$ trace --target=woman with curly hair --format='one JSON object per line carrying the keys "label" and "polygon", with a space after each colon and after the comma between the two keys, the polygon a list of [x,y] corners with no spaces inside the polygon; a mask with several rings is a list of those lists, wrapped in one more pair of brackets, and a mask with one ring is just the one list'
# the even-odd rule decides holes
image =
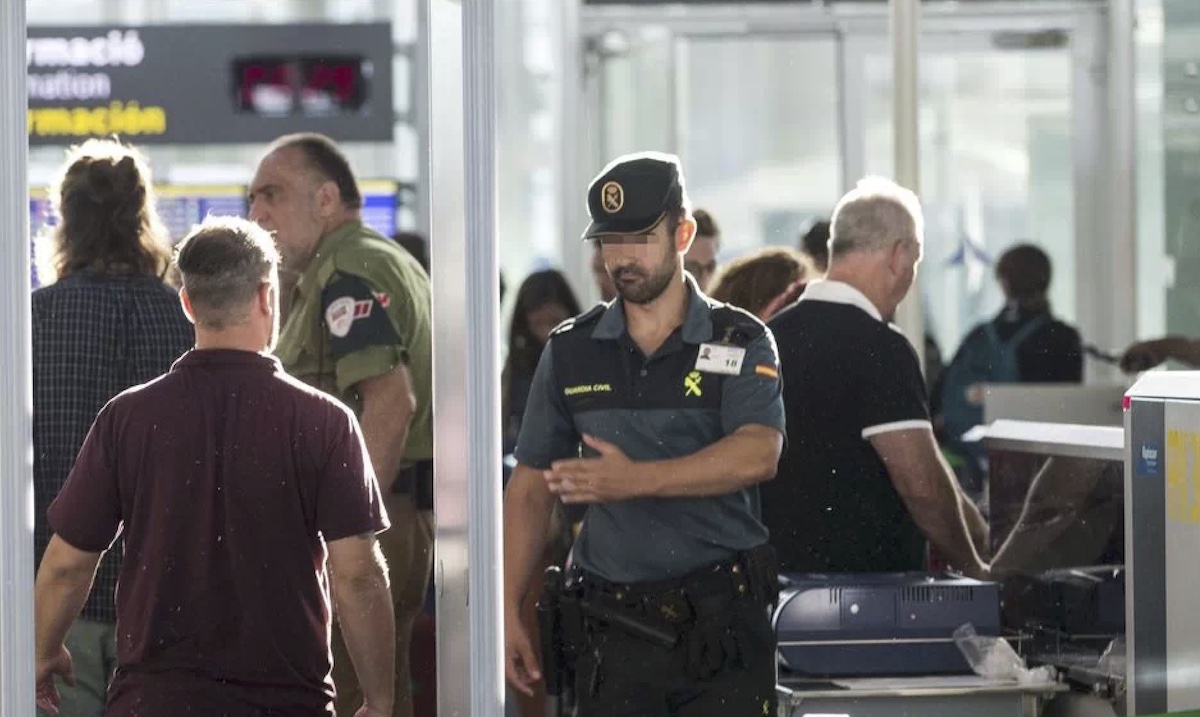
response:
{"label": "woman with curly hair", "polygon": [[765,322],[777,312],[796,300],[803,291],[805,283],[813,274],[812,268],[799,252],[785,247],[769,247],[747,256],[734,260],[718,276],[709,293],[712,298],[747,310]]}

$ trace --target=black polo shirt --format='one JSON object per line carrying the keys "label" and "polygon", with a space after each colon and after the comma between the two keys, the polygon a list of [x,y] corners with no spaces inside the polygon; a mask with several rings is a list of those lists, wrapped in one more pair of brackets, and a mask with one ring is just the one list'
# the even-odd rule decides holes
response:
{"label": "black polo shirt", "polygon": [[823,281],[810,284],[797,304],[773,318],[769,325],[778,342],[789,435],[776,479],[762,486],[763,518],[780,559],[782,572],[885,572],[922,570],[925,563],[925,542],[868,438],[889,431],[931,426],[926,391],[915,352],[903,334],[883,320],[877,308],[858,290],[842,282]]}
{"label": "black polo shirt", "polygon": [[[584,432],[615,444],[633,461],[669,460],[693,454],[750,423],[785,430],[776,349],[770,333],[760,321],[747,312],[707,298],[688,277],[689,301],[686,319],[652,356],[645,356],[627,332],[622,301],[601,305],[558,328],[543,351],[532,386],[514,455],[521,464],[545,470],[553,461],[591,452],[580,443]],[[757,486],[724,495],[705,497],[653,497],[590,505],[572,556],[581,568],[613,582],[639,582],[677,577],[765,542],[768,536],[761,521]],[[725,343],[746,351],[735,376],[704,369],[703,353]]]}

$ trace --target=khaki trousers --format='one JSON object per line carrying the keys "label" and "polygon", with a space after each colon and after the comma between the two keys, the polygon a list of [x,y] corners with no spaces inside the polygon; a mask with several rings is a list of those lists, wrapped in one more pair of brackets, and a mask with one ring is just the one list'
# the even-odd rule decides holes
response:
{"label": "khaki trousers", "polygon": [[[418,511],[411,495],[392,494],[385,496],[385,504],[392,526],[377,537],[387,563],[392,595],[396,629],[396,669],[394,717],[412,717],[413,683],[410,665],[410,646],[414,622],[424,605],[432,564],[434,537],[433,511]],[[337,717],[352,717],[362,705],[363,697],[352,662],[346,648],[336,619],[332,631],[333,677],[337,694],[335,705]]]}

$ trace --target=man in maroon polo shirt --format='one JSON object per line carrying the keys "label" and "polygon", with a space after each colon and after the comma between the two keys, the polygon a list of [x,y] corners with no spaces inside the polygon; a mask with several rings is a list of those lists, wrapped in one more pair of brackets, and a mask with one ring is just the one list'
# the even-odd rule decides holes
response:
{"label": "man in maroon polo shirt", "polygon": [[54,532],[36,580],[36,655],[39,706],[55,711],[55,675],[72,682],[71,658],[62,641],[84,602],[99,558],[121,531],[125,550],[117,593],[117,671],[108,691],[107,715],[333,715],[329,644],[331,591],[365,698],[357,717],[390,716],[393,706],[394,625],[386,573],[374,536],[389,525],[355,415],[341,403],[285,374],[270,353],[278,334],[278,255],[271,236],[249,221],[211,218],[182,241],[174,258],[183,278],[183,307],[196,328],[196,346],[164,376],[118,395],[101,410],[48,517]]}

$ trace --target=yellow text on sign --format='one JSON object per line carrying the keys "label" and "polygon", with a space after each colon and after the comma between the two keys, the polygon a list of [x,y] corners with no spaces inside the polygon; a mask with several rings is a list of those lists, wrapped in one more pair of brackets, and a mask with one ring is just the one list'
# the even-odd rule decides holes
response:
{"label": "yellow text on sign", "polygon": [[1181,523],[1200,524],[1200,432],[1175,430],[1168,430],[1166,452],[1166,511],[1168,520]]}

